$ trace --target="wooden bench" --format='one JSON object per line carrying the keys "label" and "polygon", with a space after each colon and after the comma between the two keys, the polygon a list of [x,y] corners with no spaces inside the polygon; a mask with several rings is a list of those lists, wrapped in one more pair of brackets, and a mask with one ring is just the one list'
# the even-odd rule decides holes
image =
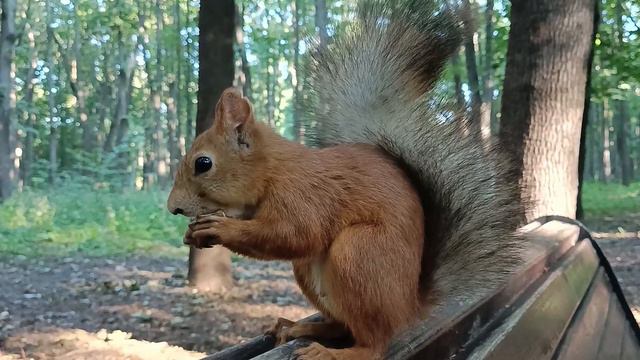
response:
{"label": "wooden bench", "polygon": [[[395,360],[414,359],[536,359],[573,359],[640,360],[640,332],[613,272],[602,252],[584,227],[572,220],[560,217],[545,217],[524,227],[534,238],[526,254],[527,262],[505,285],[488,296],[460,304],[447,304],[434,312],[428,319],[402,334],[389,347],[386,358]],[[258,337],[206,357],[207,360],[258,360],[293,359],[292,351],[309,343],[309,339],[296,339],[274,349],[275,338],[269,336]],[[335,347],[349,346],[347,340],[324,344]],[[320,315],[313,315],[304,321],[318,321]]]}

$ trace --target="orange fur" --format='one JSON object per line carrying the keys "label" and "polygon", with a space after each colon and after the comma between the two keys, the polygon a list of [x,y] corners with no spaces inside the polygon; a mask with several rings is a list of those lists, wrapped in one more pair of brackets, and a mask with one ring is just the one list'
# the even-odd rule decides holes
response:
{"label": "orange fur", "polygon": [[[198,216],[221,209],[233,217],[201,216],[186,233],[187,242],[200,246],[222,245],[240,254],[260,259],[292,260],[296,279],[306,297],[329,319],[346,325],[355,339],[355,348],[340,350],[322,350],[318,345],[300,354],[301,358],[373,358],[381,356],[392,336],[419,317],[422,308],[419,282],[424,239],[424,216],[419,197],[405,174],[386,153],[371,145],[343,145],[317,150],[287,141],[253,118],[250,103],[231,88],[221,96],[213,126],[197,138],[182,163],[168,202],[169,210],[175,213],[179,208],[186,216]],[[199,156],[210,156],[214,163],[213,169],[195,176],[194,163]]]}

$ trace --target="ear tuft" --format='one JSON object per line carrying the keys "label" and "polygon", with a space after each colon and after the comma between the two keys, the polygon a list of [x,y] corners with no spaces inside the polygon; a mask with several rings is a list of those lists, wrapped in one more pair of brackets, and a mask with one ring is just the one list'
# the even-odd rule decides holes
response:
{"label": "ear tuft", "polygon": [[252,107],[249,101],[242,96],[241,92],[234,88],[228,88],[223,93],[218,103],[216,114],[216,122],[222,124],[226,127],[236,128],[244,125],[253,120],[252,111]]}

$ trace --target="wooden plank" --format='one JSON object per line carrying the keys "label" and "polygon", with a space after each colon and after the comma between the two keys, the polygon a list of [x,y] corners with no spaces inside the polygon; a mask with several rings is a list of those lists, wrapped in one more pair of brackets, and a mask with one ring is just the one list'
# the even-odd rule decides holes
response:
{"label": "wooden plank", "polygon": [[580,359],[587,360],[594,359],[598,356],[599,344],[607,322],[607,314],[611,301],[611,290],[607,283],[604,273],[604,269],[600,268],[588,292],[569,327],[565,333],[557,355],[555,359]]}
{"label": "wooden plank", "polygon": [[249,360],[275,347],[276,340],[274,336],[261,335],[263,336],[256,337],[245,342],[232,346],[212,355],[206,357],[200,360]]}
{"label": "wooden plank", "polygon": [[555,352],[557,345],[585,294],[591,282],[598,267],[599,260],[594,250],[589,242],[585,241],[579,243],[576,247],[576,251],[567,259],[559,269],[555,270],[527,301],[519,308],[471,354],[470,359],[516,359],[520,360],[531,359],[539,360],[550,359]]}
{"label": "wooden plank", "polygon": [[[628,326],[627,322],[620,306],[618,298],[613,293],[611,296],[606,324],[602,339],[600,341],[599,347],[597,355],[597,359],[604,360],[619,359],[621,355],[623,341],[625,334],[625,330]],[[612,291],[611,287],[609,285],[609,291]]]}
{"label": "wooden plank", "polygon": [[311,342],[311,340],[303,339],[296,339],[274,349],[253,359],[256,360],[291,360],[295,359],[294,352],[296,349],[308,346]]}
{"label": "wooden plank", "polygon": [[626,328],[625,334],[622,347],[622,352],[619,360],[636,360],[640,359],[640,339],[638,339],[632,329],[625,320]]}
{"label": "wooden plank", "polygon": [[[225,349],[221,351],[203,358],[202,360],[249,360],[274,348],[276,341],[274,336],[262,335]],[[314,314],[300,320],[304,322],[310,322],[319,321],[323,318],[318,314]]]}

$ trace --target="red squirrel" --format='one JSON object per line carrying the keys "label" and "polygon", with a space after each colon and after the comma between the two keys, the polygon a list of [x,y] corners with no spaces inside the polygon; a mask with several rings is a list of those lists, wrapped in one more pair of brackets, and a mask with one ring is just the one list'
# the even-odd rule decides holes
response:
{"label": "red squirrel", "polygon": [[347,33],[336,37],[330,46],[318,48],[313,55],[307,108],[308,116],[318,123],[316,137],[322,148],[311,148],[285,139],[254,117],[252,104],[235,89],[225,90],[216,106],[213,126],[198,136],[181,162],[168,202],[169,212],[197,218],[185,233],[185,242],[196,247],[224,246],[239,254],[258,259],[292,261],[295,278],[305,296],[325,317],[321,323],[299,323],[281,319],[271,331],[280,342],[299,337],[335,337],[347,333],[353,335],[354,347],[333,350],[316,343],[296,351],[298,359],[381,359],[394,335],[428,315],[432,308],[445,300],[463,300],[496,287],[519,262],[522,238],[516,230],[523,219],[517,189],[509,179],[509,165],[501,159],[496,148],[484,144],[432,90],[445,64],[461,42],[460,24],[455,14],[425,0],[415,7],[390,5],[387,1],[361,3],[359,20]]}

